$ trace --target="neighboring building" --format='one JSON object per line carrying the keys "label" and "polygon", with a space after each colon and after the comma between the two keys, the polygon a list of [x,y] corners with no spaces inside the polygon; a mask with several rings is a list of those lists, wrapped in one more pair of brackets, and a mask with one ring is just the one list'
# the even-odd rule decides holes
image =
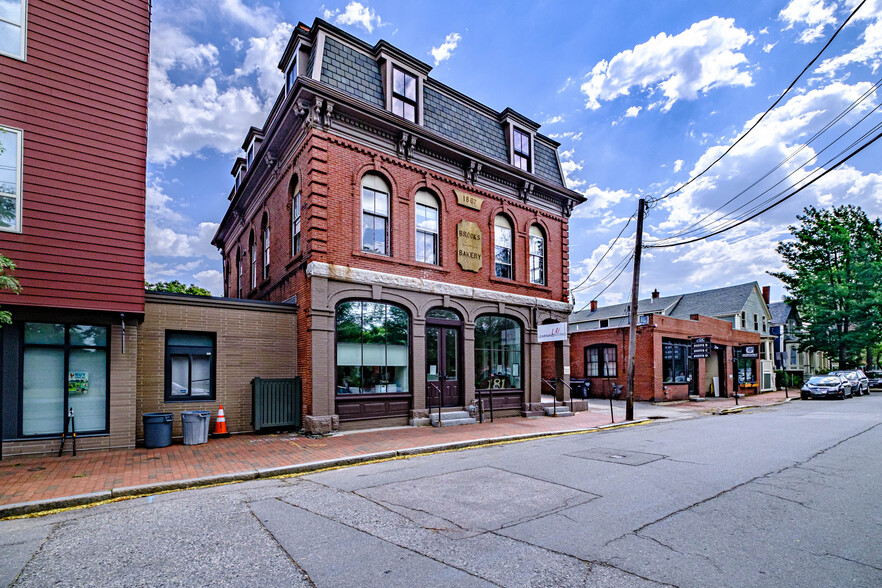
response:
{"label": "neighboring building", "polygon": [[[496,408],[510,414],[537,414],[540,404],[541,348],[536,335],[537,324],[564,321],[572,308],[568,302],[568,217],[584,197],[566,188],[555,142],[539,132],[539,124],[508,108],[499,113],[429,77],[431,67],[385,42],[370,45],[317,18],[311,27],[298,23],[279,64],[287,82],[263,126],[246,132],[243,157],[235,160],[231,204],[213,241],[223,254],[226,295],[257,300],[297,302],[296,372],[303,380],[305,427],[311,431],[403,424],[424,416],[429,408],[463,409],[480,391]],[[565,381],[566,344],[558,344],[560,378]]]}
{"label": "neighboring building", "polygon": [[2,383],[0,387],[2,439],[18,441],[6,445],[6,451],[31,452],[56,447],[69,408],[74,408],[80,448],[129,446],[134,444],[135,371],[138,325],[144,313],[144,243],[150,5],[142,0],[96,0],[77,4],[60,0],[6,0],[0,14],[0,165],[0,251],[18,264],[15,274],[23,289],[21,295],[0,294],[2,308],[12,311],[14,323],[0,329],[2,347]]}
{"label": "neighboring building", "polygon": [[776,302],[769,305],[771,316],[771,327],[770,332],[774,339],[773,345],[775,364],[776,369],[792,372],[800,372],[806,376],[828,372],[831,368],[828,358],[821,352],[810,352],[802,351],[800,347],[799,333],[803,326],[802,321],[795,304],[783,302]]}
{"label": "neighboring building", "polygon": [[[735,392],[743,394],[774,389],[775,383],[771,355],[770,316],[767,304],[768,290],[753,282],[719,289],[665,297],[654,291],[651,299],[638,301],[637,365],[634,399],[654,401],[686,398],[690,396],[728,396]],[[627,377],[629,303],[599,308],[594,301],[589,309],[571,314],[569,329],[571,378],[586,378],[590,383],[590,395],[609,396],[613,384],[625,385]]]}

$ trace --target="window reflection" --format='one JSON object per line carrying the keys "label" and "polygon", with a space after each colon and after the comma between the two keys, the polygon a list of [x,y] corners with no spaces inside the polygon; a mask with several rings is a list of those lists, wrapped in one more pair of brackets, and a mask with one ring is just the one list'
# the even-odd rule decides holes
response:
{"label": "window reflection", "polygon": [[403,309],[387,304],[364,301],[345,302],[338,306],[336,316],[337,344],[337,394],[371,394],[409,392],[409,380],[408,315]]}

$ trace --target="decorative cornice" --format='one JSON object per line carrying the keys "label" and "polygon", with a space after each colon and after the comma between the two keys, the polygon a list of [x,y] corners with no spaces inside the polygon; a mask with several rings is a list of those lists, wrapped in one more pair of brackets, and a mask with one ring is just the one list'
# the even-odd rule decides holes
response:
{"label": "decorative cornice", "polygon": [[310,261],[306,269],[306,274],[311,277],[320,277],[337,281],[391,287],[424,293],[455,296],[463,298],[531,307],[568,314],[572,312],[573,306],[567,303],[548,299],[470,287],[438,281],[409,277],[338,265],[327,264],[322,262]]}

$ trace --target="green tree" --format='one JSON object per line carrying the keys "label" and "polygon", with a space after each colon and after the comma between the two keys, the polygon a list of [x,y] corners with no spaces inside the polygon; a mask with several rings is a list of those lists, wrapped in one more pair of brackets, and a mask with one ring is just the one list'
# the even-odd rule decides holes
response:
{"label": "green tree", "polygon": [[175,280],[174,281],[166,282],[159,281],[155,283],[150,283],[145,281],[145,289],[149,291],[165,292],[186,294],[202,296],[211,296],[211,292],[203,288],[193,285],[185,285],[179,281]]}
{"label": "green tree", "polygon": [[871,221],[859,207],[847,205],[821,211],[809,206],[797,217],[801,225],[788,227],[794,239],[780,242],[777,248],[789,270],[770,274],[781,280],[787,288],[787,300],[798,304],[804,323],[800,344],[806,351],[821,351],[832,357],[837,357],[841,368],[860,363],[860,351],[875,347],[882,339],[882,296],[878,286],[882,281],[882,223],[877,219]]}
{"label": "green tree", "polygon": [[[16,266],[10,259],[0,253],[0,291],[10,291],[16,294],[20,293],[21,287],[17,279],[7,273],[14,271]],[[11,315],[10,311],[0,310],[0,326],[11,323]]]}

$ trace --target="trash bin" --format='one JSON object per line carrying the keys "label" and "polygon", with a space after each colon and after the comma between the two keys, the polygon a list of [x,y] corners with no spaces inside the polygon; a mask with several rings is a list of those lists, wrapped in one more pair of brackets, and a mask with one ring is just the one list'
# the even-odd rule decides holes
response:
{"label": "trash bin", "polygon": [[571,396],[574,398],[579,398],[583,399],[587,398],[587,391],[586,380],[574,379],[570,379],[571,391]]}
{"label": "trash bin", "polygon": [[156,413],[143,413],[144,441],[146,448],[160,448],[169,446],[171,442],[173,414],[164,412],[158,412]]}
{"label": "trash bin", "polygon": [[185,445],[194,445],[207,443],[208,437],[208,422],[210,418],[210,411],[197,411],[183,411],[181,414],[183,434],[183,441]]}

